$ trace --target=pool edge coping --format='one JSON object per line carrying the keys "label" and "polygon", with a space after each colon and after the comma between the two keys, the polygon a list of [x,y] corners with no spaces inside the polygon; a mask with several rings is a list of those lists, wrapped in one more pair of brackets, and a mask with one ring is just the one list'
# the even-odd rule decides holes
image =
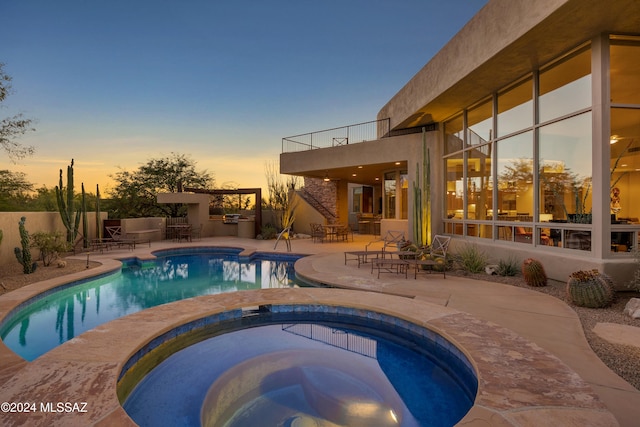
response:
{"label": "pool edge coping", "polygon": [[[544,417],[549,417],[549,412],[558,413],[558,408],[535,408],[531,410],[508,411],[511,415],[507,417],[507,413],[497,413],[481,405],[476,404],[459,425],[468,425],[480,420],[496,422],[496,417],[500,418],[500,424],[509,425],[517,425],[519,422],[514,421],[519,417],[525,419],[531,416],[536,417],[535,413],[541,414],[545,413]],[[0,359],[3,363],[0,369],[0,383],[8,382],[14,384],[20,381],[19,376],[19,371],[25,366],[30,365],[35,362],[27,362],[8,349],[0,341]],[[588,420],[593,423],[596,419],[601,419],[602,423],[598,425],[619,425],[611,413],[604,409],[599,409],[589,410],[581,409],[576,412],[570,408],[566,408],[560,411],[572,419]],[[101,418],[102,421],[109,419],[123,421],[130,420],[126,414],[120,412],[116,408],[108,414],[106,418]],[[83,277],[91,277],[97,269],[102,267],[97,267],[86,272],[73,273],[83,275]],[[232,246],[242,248],[246,251],[253,252],[259,251],[249,246],[235,244]],[[9,362],[22,362],[20,363],[11,363],[7,364],[7,351],[14,359]],[[119,259],[131,258],[128,256],[124,255],[110,261],[119,263]],[[385,298],[384,289],[375,291],[380,297]],[[74,278],[69,279],[69,276],[65,276],[64,282],[79,280]],[[13,291],[4,295],[0,296],[0,300],[7,295],[11,295]],[[144,258],[144,254],[136,254],[136,257]],[[106,264],[108,260],[105,259],[98,261],[102,263]],[[53,279],[43,282],[37,284],[48,283]],[[206,244],[205,246],[220,246],[218,245]],[[14,373],[18,373],[14,378],[10,378]],[[94,425],[100,424],[100,421],[95,421]],[[84,422],[78,420],[79,423],[84,425]],[[55,287],[60,285],[53,285],[50,287]],[[361,290],[352,292],[364,292]],[[411,296],[409,295],[403,295],[404,297]],[[512,418],[512,422],[507,420]],[[404,298],[405,303],[407,298]]]}
{"label": "pool edge coping", "polygon": [[[606,409],[590,386],[558,359],[538,347],[535,353],[544,359],[546,369],[552,368],[571,379],[565,386],[574,395],[578,389],[590,395],[589,399],[567,405],[559,402],[555,405],[503,405],[502,400],[511,398],[503,386],[502,395],[497,394],[495,385],[488,386],[487,379],[504,377],[504,368],[491,360],[482,360],[487,354],[477,354],[487,348],[490,354],[499,347],[504,354],[514,353],[511,373],[530,371],[532,361],[520,360],[522,347],[513,348],[514,341],[531,349],[531,343],[502,327],[477,319],[466,313],[421,301],[375,293],[337,289],[268,289],[198,297],[148,309],[105,324],[87,332],[47,353],[30,363],[29,382],[14,378],[0,394],[4,400],[38,398],[33,395],[46,394],[50,399],[83,400],[94,393],[102,410],[89,420],[77,414],[54,414],[55,418],[49,420],[95,425],[108,419],[128,419],[116,396],[117,376],[131,356],[163,332],[207,315],[263,304],[319,304],[333,306],[337,305],[376,311],[433,330],[454,344],[472,362],[478,376],[478,392],[474,406],[458,425],[465,425],[488,417],[495,422],[497,417],[505,425],[518,425],[522,420],[543,419],[548,421],[550,416],[558,416],[562,419],[602,421],[602,425],[616,425],[615,418]],[[55,378],[66,375],[84,379],[82,386],[61,396],[58,381],[53,385],[41,380],[47,377],[52,366],[57,366],[59,370]],[[470,338],[473,342],[476,328],[495,332],[501,336],[508,335],[509,340],[487,347],[490,340],[486,336],[481,337],[481,347],[477,349],[477,343],[469,345]],[[105,382],[97,394],[90,391],[99,376]],[[127,325],[134,326],[142,333],[137,338],[129,336]],[[530,393],[531,398],[537,399],[539,392],[537,388]],[[518,384],[522,394],[527,390],[526,384]],[[172,318],[166,318],[167,311],[177,315]],[[121,345],[117,348],[113,346],[114,341]],[[356,292],[358,297],[355,303],[353,297]],[[35,391],[34,381],[39,385]],[[557,393],[564,392],[558,387]]]}

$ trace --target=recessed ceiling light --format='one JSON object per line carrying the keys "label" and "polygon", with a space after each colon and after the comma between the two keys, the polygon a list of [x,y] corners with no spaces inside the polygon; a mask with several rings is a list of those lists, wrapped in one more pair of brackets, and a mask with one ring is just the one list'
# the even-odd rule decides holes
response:
{"label": "recessed ceiling light", "polygon": [[362,166],[358,166],[358,169],[362,169],[364,167]]}
{"label": "recessed ceiling light", "polygon": [[402,163],[400,162],[395,162],[395,165],[399,165]]}

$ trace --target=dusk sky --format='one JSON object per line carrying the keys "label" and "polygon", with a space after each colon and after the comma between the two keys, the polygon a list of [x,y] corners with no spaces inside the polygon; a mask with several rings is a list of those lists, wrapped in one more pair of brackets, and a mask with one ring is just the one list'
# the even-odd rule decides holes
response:
{"label": "dusk sky", "polygon": [[266,187],[265,165],[278,160],[283,137],[374,120],[380,108],[451,39],[488,0],[258,0],[232,1],[200,0],[120,0],[98,1],[64,0],[3,0],[0,5],[0,41],[0,61],[11,78],[13,91],[0,108],[0,119],[19,113],[34,120],[36,130],[18,140],[37,149],[34,155],[13,165],[2,153],[0,168],[25,172],[36,187],[57,185],[58,174],[74,157],[76,188],[82,181],[90,192],[99,184],[103,195],[114,185],[108,176],[122,169],[132,171],[151,158],[165,157],[172,152],[187,154],[215,177],[216,187]]}

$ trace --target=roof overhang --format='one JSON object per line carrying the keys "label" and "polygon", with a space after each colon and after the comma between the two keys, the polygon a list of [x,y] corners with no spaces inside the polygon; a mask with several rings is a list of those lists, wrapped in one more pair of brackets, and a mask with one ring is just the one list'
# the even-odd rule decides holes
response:
{"label": "roof overhang", "polygon": [[597,35],[602,33],[637,34],[640,30],[640,2],[636,0],[492,0],[457,33],[378,113],[378,118],[391,118],[391,129],[398,129],[442,121],[469,105],[528,74],[542,65]]}

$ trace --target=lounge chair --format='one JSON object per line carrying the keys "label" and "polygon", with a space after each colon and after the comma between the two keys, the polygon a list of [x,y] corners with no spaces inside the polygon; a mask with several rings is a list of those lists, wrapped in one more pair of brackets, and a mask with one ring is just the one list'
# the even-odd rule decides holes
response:
{"label": "lounge chair", "polygon": [[106,244],[107,249],[114,246],[120,247],[127,246],[131,249],[135,249],[135,245],[136,241],[132,239],[125,239],[123,235],[121,226],[106,226],[105,229],[107,233],[108,237],[102,239],[102,243]]}

